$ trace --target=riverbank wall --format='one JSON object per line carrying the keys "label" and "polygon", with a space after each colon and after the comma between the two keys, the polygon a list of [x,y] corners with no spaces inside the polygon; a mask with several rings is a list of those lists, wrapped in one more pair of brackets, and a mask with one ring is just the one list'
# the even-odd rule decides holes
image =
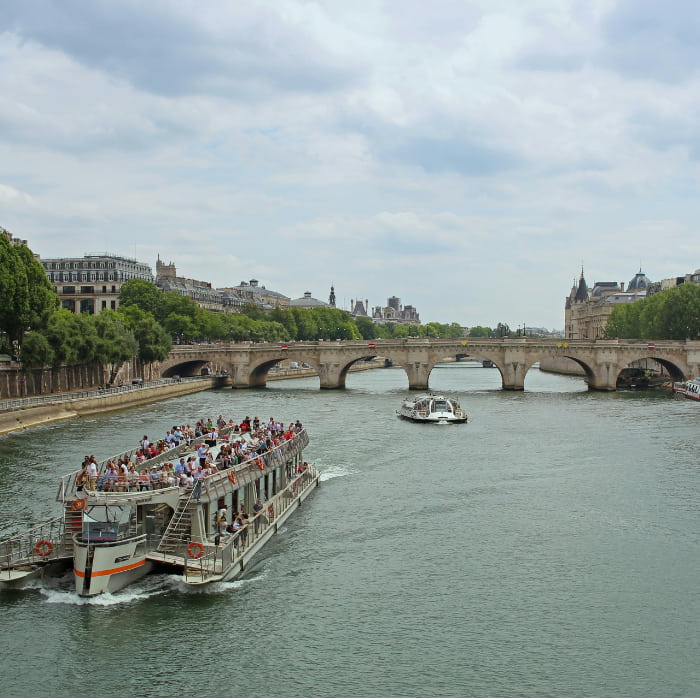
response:
{"label": "riverbank wall", "polygon": [[[128,391],[101,394],[88,397],[50,403],[0,412],[0,435],[52,422],[125,408],[154,402],[183,395],[230,385],[230,379],[222,376],[213,376],[195,381],[176,382],[150,387],[129,387]],[[271,381],[318,376],[314,369],[288,368],[268,373],[267,381]],[[349,371],[354,372],[385,367],[385,360],[375,360],[352,366]]]}
{"label": "riverbank wall", "polygon": [[61,420],[116,410],[210,389],[224,385],[221,377],[211,377],[192,382],[175,383],[151,387],[135,388],[129,391],[75,399],[17,409],[0,413],[0,435],[11,432]]}

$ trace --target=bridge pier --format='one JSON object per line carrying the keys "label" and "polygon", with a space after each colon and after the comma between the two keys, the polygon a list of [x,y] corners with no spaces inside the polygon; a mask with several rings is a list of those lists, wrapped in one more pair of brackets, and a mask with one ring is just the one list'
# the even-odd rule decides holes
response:
{"label": "bridge pier", "polygon": [[250,381],[249,367],[248,364],[243,364],[237,363],[229,365],[229,374],[231,381],[231,385],[233,389],[249,388],[251,386]]}
{"label": "bridge pier", "polygon": [[428,379],[433,366],[426,362],[406,362],[403,366],[407,374],[409,383],[409,390],[429,390]]}
{"label": "bridge pier", "polygon": [[622,368],[610,362],[596,364],[591,367],[591,374],[588,375],[588,386],[589,390],[602,391],[616,391],[617,378]]}
{"label": "bridge pier", "polygon": [[514,361],[509,362],[505,362],[501,368],[502,380],[502,389],[512,391],[524,391],[524,385],[525,377],[528,367],[524,362]]}
{"label": "bridge pier", "polygon": [[321,389],[344,389],[346,373],[342,371],[342,366],[338,363],[320,363],[317,370],[319,376]]}

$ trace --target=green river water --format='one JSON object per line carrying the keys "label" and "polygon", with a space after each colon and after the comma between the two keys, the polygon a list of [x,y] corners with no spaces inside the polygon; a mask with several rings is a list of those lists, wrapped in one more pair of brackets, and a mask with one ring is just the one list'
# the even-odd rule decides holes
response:
{"label": "green river water", "polygon": [[350,374],[345,391],[319,391],[317,378],[271,382],[265,390],[209,391],[122,411],[35,428],[0,438],[0,528],[4,535],[61,513],[55,499],[59,477],[77,466],[87,452],[104,458],[134,446],[144,433],[161,436],[171,425],[220,415],[239,421],[247,414],[304,422],[312,441],[304,456],[323,473],[321,486],[297,511],[241,579],[194,594],[183,589],[173,575],[155,574],[118,593],[87,600],[74,596],[71,578],[0,593],[2,696],[700,696],[700,556],[698,436],[700,404],[661,393],[591,393],[581,379],[529,371],[524,392],[502,392],[498,370],[462,363],[436,367],[430,378],[432,390],[456,392],[471,418],[466,425],[417,425],[398,419],[395,412],[409,392],[401,367]]}

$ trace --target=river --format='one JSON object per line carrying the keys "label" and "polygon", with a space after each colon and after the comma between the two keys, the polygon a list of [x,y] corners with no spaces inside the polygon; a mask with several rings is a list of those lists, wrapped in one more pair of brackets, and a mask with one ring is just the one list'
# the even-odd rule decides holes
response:
{"label": "river", "polygon": [[323,472],[321,487],[296,512],[242,579],[198,593],[184,591],[173,576],[156,574],[119,593],[86,600],[71,593],[71,579],[0,594],[3,696],[700,696],[699,521],[700,492],[697,446],[700,403],[651,392],[592,393],[579,378],[529,371],[524,392],[501,392],[498,370],[461,363],[437,366],[429,379],[434,390],[457,392],[471,419],[466,425],[415,425],[395,417],[402,399],[409,394],[404,370],[393,368],[349,374],[346,391],[319,391],[317,377],[270,383],[265,390],[209,391],[121,411],[34,428],[0,437],[0,526],[6,535],[21,525],[59,515],[55,495],[59,477],[77,466],[88,452],[103,458],[135,445],[144,433],[158,437],[175,423],[223,415],[238,421],[246,415],[303,421],[312,441],[304,456]]}

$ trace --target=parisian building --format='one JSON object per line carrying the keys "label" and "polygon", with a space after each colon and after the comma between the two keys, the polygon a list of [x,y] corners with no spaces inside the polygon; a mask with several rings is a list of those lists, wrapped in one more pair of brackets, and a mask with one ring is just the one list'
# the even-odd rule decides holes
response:
{"label": "parisian building", "polygon": [[108,253],[88,253],[82,257],[70,258],[40,258],[41,263],[59,298],[61,306],[76,313],[85,313],[98,314],[105,309],[117,310],[119,304],[118,299],[122,284],[130,279],[136,278],[154,282],[154,278],[150,266],[131,258]]}
{"label": "parisian building", "polygon": [[604,338],[608,318],[617,304],[631,303],[647,296],[652,283],[640,269],[625,287],[624,282],[597,282],[590,289],[586,283],[582,269],[578,283],[573,285],[570,293],[565,299],[565,337],[572,339],[591,339]]}

